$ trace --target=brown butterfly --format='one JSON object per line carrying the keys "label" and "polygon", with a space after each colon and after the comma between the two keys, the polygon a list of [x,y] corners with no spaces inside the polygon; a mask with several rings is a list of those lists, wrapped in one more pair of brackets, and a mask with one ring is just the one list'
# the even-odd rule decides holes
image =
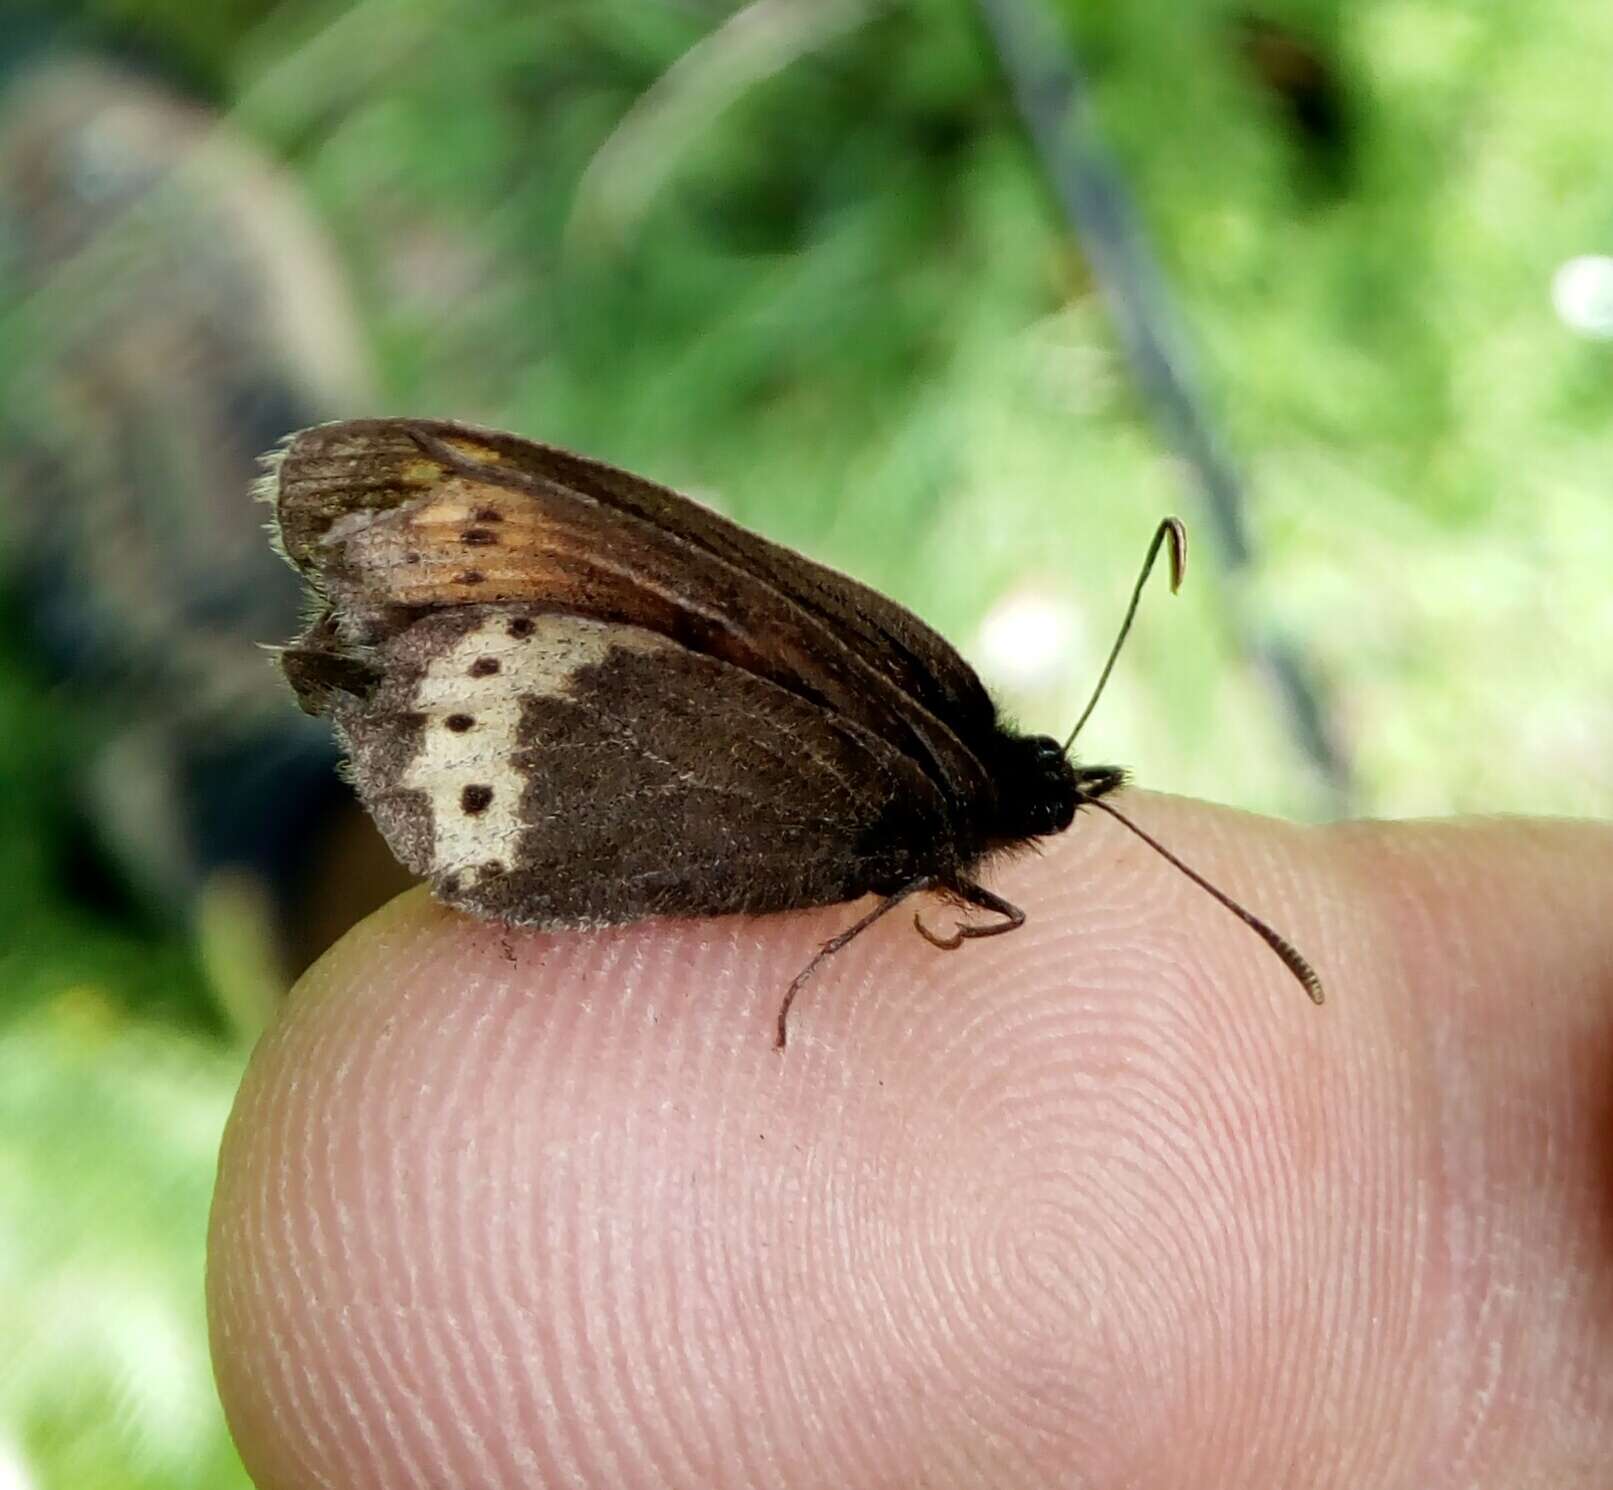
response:
{"label": "brown butterfly", "polygon": [[[1120,767],[1075,765],[1067,742],[1016,733],[1002,721],[976,674],[944,639],[877,592],[746,531],[673,491],[601,462],[523,438],[441,421],[384,418],[324,425],[297,434],[271,458],[265,483],[284,553],[310,584],[318,610],[280,662],[305,711],[330,716],[346,748],[359,793],[394,852],[448,904],[511,923],[554,929],[607,926],[650,917],[772,912],[879,896],[880,904],[825,946],[789,988],[777,1017],[780,1046],[793,996],[820,961],[917,892],[935,891],[997,917],[941,936],[914,922],[941,949],[1020,927],[1025,914],[977,881],[989,857],[1069,827],[1078,808],[1094,806],[1119,819],[1261,934],[1318,1003],[1317,975],[1281,936],[1205,881],[1103,800],[1126,780]],[[1084,722],[1110,673],[1158,550],[1169,540],[1174,589],[1185,565],[1185,530],[1172,518],[1160,524]]]}

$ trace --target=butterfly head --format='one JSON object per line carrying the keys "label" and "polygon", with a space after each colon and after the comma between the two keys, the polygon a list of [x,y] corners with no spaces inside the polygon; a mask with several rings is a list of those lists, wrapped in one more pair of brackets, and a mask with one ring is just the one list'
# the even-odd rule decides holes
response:
{"label": "butterfly head", "polygon": [[1082,767],[1073,762],[1059,742],[1047,736],[1012,737],[1013,761],[1000,763],[994,775],[1003,792],[998,803],[1000,836],[1008,841],[1060,833],[1070,826],[1078,807],[1119,788],[1126,779],[1122,768],[1107,766]]}

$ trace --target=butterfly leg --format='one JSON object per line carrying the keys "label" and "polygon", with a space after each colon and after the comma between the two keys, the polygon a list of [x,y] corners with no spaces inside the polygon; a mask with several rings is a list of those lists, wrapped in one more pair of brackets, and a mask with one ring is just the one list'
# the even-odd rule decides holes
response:
{"label": "butterfly leg", "polygon": [[778,1012],[776,1048],[785,1048],[787,1019],[791,1007],[801,989],[825,960],[839,951],[891,910],[914,894],[930,887],[934,882],[932,876],[922,876],[908,882],[886,897],[871,911],[846,930],[827,940],[790,984]]}
{"label": "butterfly leg", "polygon": [[938,936],[926,927],[916,912],[914,919],[915,928],[930,944],[942,950],[956,950],[965,940],[1002,934],[1020,928],[1027,919],[1024,911],[979,885],[963,881],[941,887],[961,898],[966,903],[995,913],[1004,918],[1000,921],[982,925],[958,924],[949,937]]}

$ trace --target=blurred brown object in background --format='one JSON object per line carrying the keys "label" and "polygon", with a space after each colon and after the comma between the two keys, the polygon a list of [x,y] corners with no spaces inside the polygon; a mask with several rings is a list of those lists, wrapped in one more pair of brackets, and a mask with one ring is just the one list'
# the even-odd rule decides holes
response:
{"label": "blurred brown object in background", "polygon": [[1348,185],[1352,150],[1352,112],[1347,90],[1335,60],[1317,40],[1305,38],[1278,21],[1246,12],[1234,21],[1237,44],[1250,74],[1280,109],[1286,125],[1322,184],[1339,191]]}
{"label": "blurred brown object in background", "polygon": [[[86,817],[95,836],[146,903],[259,944],[244,956],[208,955],[214,969],[265,962],[291,973],[404,881],[377,838],[366,856],[326,730],[298,714],[260,646],[294,632],[300,601],[297,582],[263,542],[263,514],[250,495],[259,456],[294,428],[373,408],[372,382],[356,317],[335,259],[293,184],[227,122],[144,79],[93,61],[45,61],[13,81],[0,103],[0,243],[9,375],[0,410],[0,529],[29,636],[62,686],[90,700],[98,741],[86,763]],[[213,884],[258,884],[265,923],[255,929],[205,911]],[[335,878],[321,866],[337,844],[347,871]],[[309,904],[306,886],[318,883],[323,903]]]}

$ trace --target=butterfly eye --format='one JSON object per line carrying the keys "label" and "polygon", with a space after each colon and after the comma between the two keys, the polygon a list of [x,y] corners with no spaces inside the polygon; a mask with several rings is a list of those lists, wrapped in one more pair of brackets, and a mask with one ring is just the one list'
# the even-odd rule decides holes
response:
{"label": "butterfly eye", "polygon": [[1043,821],[1038,831],[1047,834],[1061,832],[1068,828],[1074,817],[1076,803],[1073,795],[1057,798],[1049,798],[1044,805]]}

